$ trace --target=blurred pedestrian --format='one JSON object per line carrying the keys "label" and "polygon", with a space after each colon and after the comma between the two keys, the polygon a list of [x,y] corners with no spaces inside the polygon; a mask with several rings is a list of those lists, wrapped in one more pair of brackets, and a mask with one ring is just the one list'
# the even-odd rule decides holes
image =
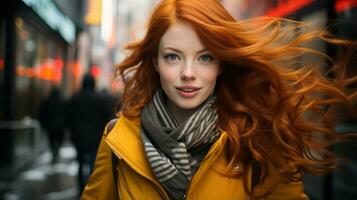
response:
{"label": "blurred pedestrian", "polygon": [[105,125],[112,117],[112,111],[108,109],[107,102],[100,93],[95,90],[95,78],[89,73],[84,75],[81,90],[72,97],[69,104],[68,117],[68,126],[71,133],[72,140],[75,146],[77,153],[77,160],[79,165],[78,172],[78,183],[79,189],[81,192],[87,180],[93,169],[94,162],[102,131]]}
{"label": "blurred pedestrian", "polygon": [[63,141],[65,131],[66,123],[66,103],[62,96],[60,91],[57,87],[53,87],[51,91],[49,96],[41,102],[40,106],[39,119],[41,126],[46,130],[52,155],[52,163],[55,163],[57,161],[60,147]]}
{"label": "blurred pedestrian", "polygon": [[105,107],[107,111],[105,111],[109,114],[111,119],[116,117],[115,113],[119,112],[121,108],[121,100],[119,95],[114,95],[106,89],[102,89],[101,92],[102,97],[103,99],[104,107]]}
{"label": "blurred pedestrian", "polygon": [[[304,192],[301,172],[320,173],[328,172],[336,165],[336,157],[327,150],[327,146],[343,139],[333,130],[331,116],[334,112],[333,107],[336,103],[351,105],[356,93],[348,93],[343,88],[349,83],[356,82],[356,79],[346,79],[344,73],[351,51],[345,50],[343,60],[329,63],[332,71],[337,78],[332,81],[301,58],[306,55],[327,57],[320,52],[307,48],[303,48],[302,44],[317,40],[321,40],[337,45],[353,46],[350,41],[334,38],[323,30],[301,33],[304,24],[284,19],[266,18],[236,21],[224,8],[218,0],[162,0],[157,6],[150,18],[148,30],[142,40],[131,43],[126,47],[131,53],[118,66],[119,73],[126,78],[123,99],[122,114],[112,128],[107,128],[99,148],[95,169],[82,195],[82,199],[244,199],[269,199],[280,200],[287,199],[304,200],[309,199]],[[325,138],[323,145],[317,138]]]}

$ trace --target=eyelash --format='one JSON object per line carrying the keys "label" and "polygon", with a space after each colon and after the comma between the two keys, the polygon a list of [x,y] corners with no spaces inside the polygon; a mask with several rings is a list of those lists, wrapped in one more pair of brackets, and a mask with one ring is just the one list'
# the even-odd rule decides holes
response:
{"label": "eyelash", "polygon": [[[171,53],[164,55],[164,59],[169,62],[173,62],[177,60],[176,59],[180,59],[180,58],[177,54]],[[206,57],[210,60],[208,61],[201,61],[207,63],[208,63],[214,60],[214,57],[209,54],[205,54],[199,57],[199,61],[200,60],[204,57]],[[170,59],[171,56],[171,59],[174,55],[175,57],[175,60]]]}
{"label": "eyelash", "polygon": [[204,56],[205,57],[209,58],[209,61],[204,61],[202,62],[207,62],[205,63],[210,62],[214,60],[214,57],[208,54],[206,54],[201,56],[200,57],[201,60]]}
{"label": "eyelash", "polygon": [[164,55],[164,59],[169,62],[173,62],[174,61],[170,60],[170,57],[175,56],[175,58],[179,58],[179,56],[175,54],[171,53]]}

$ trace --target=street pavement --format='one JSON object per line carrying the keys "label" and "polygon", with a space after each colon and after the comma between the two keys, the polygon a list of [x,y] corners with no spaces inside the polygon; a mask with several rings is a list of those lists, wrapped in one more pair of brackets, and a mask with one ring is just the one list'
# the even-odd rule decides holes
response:
{"label": "street pavement", "polygon": [[31,167],[21,172],[12,180],[4,182],[0,182],[0,191],[2,191],[0,195],[0,200],[74,200],[78,199],[77,179],[76,178],[78,166],[77,162],[75,161],[76,151],[70,143],[65,143],[65,145],[60,149],[58,162],[54,164],[51,163],[51,155],[49,151],[46,151],[37,158],[35,160]]}

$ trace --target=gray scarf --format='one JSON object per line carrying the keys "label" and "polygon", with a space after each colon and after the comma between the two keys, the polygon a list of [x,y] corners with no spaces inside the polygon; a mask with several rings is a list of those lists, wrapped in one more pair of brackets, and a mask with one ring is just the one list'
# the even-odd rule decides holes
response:
{"label": "gray scarf", "polygon": [[185,193],[187,187],[194,173],[209,147],[219,136],[219,132],[216,126],[218,116],[213,106],[216,99],[216,95],[211,95],[204,103],[199,110],[186,120],[183,124],[179,124],[175,118],[168,112],[164,100],[165,96],[162,90],[158,90],[155,94],[151,102],[143,109],[141,118],[142,126],[141,133],[147,157],[151,167],[155,175],[159,181],[173,199],[182,199]]}

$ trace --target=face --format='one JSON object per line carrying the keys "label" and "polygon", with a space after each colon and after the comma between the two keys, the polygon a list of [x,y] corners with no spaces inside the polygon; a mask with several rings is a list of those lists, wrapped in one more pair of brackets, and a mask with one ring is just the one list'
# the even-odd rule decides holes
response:
{"label": "face", "polygon": [[179,22],[169,28],[162,38],[160,42],[156,69],[160,76],[161,86],[168,97],[170,102],[181,109],[192,109],[196,108],[204,102],[208,98],[215,88],[217,76],[219,75],[220,71],[218,59],[209,51],[204,47],[195,31],[191,25],[183,22]]}

